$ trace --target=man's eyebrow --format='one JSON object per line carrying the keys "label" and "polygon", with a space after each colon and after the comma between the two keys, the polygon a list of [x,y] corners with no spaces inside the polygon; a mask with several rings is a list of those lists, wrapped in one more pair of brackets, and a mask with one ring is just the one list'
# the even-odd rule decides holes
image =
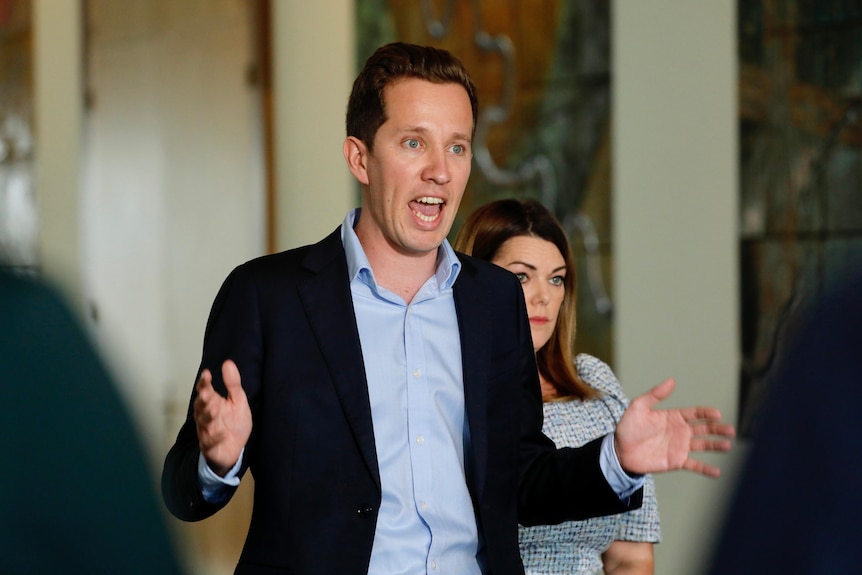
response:
{"label": "man's eyebrow", "polygon": [[[427,134],[430,131],[426,128],[421,126],[409,126],[402,129],[402,132],[407,133]],[[459,140],[463,140],[469,143],[472,143],[472,137],[470,134],[466,134],[458,132],[452,134],[451,139]]]}
{"label": "man's eyebrow", "polygon": [[423,134],[428,132],[428,129],[420,126],[408,126],[404,128],[403,127],[402,131],[405,132],[424,133]]}

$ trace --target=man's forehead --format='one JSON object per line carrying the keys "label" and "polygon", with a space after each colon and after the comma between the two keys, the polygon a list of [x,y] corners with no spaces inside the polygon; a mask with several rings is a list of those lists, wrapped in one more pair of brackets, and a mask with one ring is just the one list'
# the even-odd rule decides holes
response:
{"label": "man's forehead", "polygon": [[385,86],[383,92],[383,99],[384,105],[391,100],[398,99],[397,97],[393,98],[393,94],[399,94],[416,91],[423,95],[431,93],[453,90],[453,93],[460,92],[469,108],[470,106],[469,95],[466,89],[460,84],[456,82],[433,82],[419,78],[405,77],[394,81]]}
{"label": "man's forehead", "polygon": [[[383,105],[387,123],[395,116],[408,122],[398,129],[414,131],[418,133],[428,130],[428,126],[412,122],[410,118],[401,118],[402,114],[408,113],[412,116],[414,112],[419,113],[422,106],[438,106],[442,108],[462,107],[467,130],[455,130],[456,137],[470,141],[473,127],[472,107],[466,89],[456,82],[437,83],[415,78],[405,78],[386,86],[383,92]],[[456,120],[457,116],[448,113],[438,119],[441,121]]]}

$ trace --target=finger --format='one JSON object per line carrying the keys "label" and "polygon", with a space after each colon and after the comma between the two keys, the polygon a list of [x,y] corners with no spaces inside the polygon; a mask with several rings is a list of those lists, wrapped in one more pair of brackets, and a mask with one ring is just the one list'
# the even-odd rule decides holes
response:
{"label": "finger", "polygon": [[732,443],[728,440],[700,439],[696,438],[691,440],[690,445],[690,451],[705,452],[703,451],[726,452],[732,450]]}
{"label": "finger", "polygon": [[208,387],[211,388],[212,386],[212,377],[211,372],[207,369],[203,369],[197,381],[195,386],[198,393],[199,394]]}
{"label": "finger", "polygon": [[196,385],[196,393],[194,401],[195,410],[202,409],[208,409],[214,399],[218,397],[218,395],[212,385],[212,379],[211,374],[208,370],[204,370]]}
{"label": "finger", "polygon": [[240,374],[237,366],[234,361],[227,359],[222,365],[222,376],[228,394],[228,398],[235,398],[238,394],[243,393]]}
{"label": "finger", "polygon": [[635,400],[646,404],[650,408],[654,407],[657,404],[670,396],[675,387],[675,380],[671,378],[666,380],[650,389],[648,392],[642,395]]}
{"label": "finger", "polygon": [[206,410],[209,408],[213,391],[209,388],[210,389],[204,389],[199,392],[194,399],[193,406],[195,414]]}
{"label": "finger", "polygon": [[716,467],[694,459],[687,459],[683,465],[683,469],[685,469],[712,478],[718,478],[721,473],[720,469]]}
{"label": "finger", "polygon": [[196,424],[200,427],[206,426],[216,419],[215,410],[213,406],[199,396],[194,403],[194,419]]}
{"label": "finger", "polygon": [[218,407],[217,400],[221,398],[215,391],[212,385],[211,378],[211,371],[204,369],[196,385],[196,396],[193,403],[193,409],[195,422],[200,426],[208,424],[216,418],[216,414]]}
{"label": "finger", "polygon": [[694,420],[698,419],[703,420],[709,420],[720,421],[722,417],[721,411],[717,408],[709,406],[694,406],[692,407],[680,408],[687,420]]}
{"label": "finger", "polygon": [[208,414],[202,413],[195,415],[195,422],[199,437],[204,435],[204,433],[210,434],[208,429],[212,420],[212,419]]}
{"label": "finger", "polygon": [[710,435],[730,438],[734,438],[736,435],[736,431],[733,425],[720,422],[699,422],[695,423],[690,423],[689,426],[694,436],[705,436]]}

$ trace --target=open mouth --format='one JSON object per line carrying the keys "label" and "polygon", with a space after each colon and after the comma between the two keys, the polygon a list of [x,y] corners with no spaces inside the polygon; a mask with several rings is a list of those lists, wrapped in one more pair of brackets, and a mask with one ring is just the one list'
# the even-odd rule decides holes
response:
{"label": "open mouth", "polygon": [[421,197],[410,202],[409,204],[414,214],[421,220],[425,222],[433,222],[438,219],[441,213],[444,202],[441,198],[431,197]]}

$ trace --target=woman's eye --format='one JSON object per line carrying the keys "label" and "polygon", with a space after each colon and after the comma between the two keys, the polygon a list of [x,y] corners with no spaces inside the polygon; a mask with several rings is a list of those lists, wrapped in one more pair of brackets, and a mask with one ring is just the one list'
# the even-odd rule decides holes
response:
{"label": "woman's eye", "polygon": [[556,276],[550,279],[550,283],[555,286],[560,286],[564,285],[564,277],[562,276]]}
{"label": "woman's eye", "polygon": [[517,273],[515,274],[521,284],[526,282],[528,278],[526,273]]}

